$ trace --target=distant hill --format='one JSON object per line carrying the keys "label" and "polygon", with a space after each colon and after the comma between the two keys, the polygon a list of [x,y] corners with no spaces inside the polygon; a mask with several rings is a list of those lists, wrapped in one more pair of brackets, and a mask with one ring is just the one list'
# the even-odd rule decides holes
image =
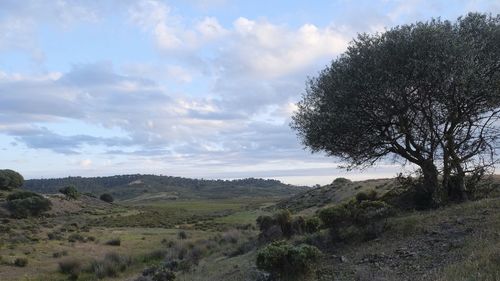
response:
{"label": "distant hill", "polygon": [[278,180],[260,179],[252,178],[233,180],[216,180],[194,179],[178,177],[134,174],[135,175],[120,175],[104,177],[73,177],[46,179],[34,179],[25,181],[23,188],[31,191],[48,194],[58,193],[59,189],[69,185],[73,185],[82,193],[90,193],[95,195],[99,195],[103,193],[110,193],[115,198],[119,200],[132,200],[139,201],[189,199],[220,199],[240,197],[287,197],[306,190],[307,187],[294,186],[282,183]]}

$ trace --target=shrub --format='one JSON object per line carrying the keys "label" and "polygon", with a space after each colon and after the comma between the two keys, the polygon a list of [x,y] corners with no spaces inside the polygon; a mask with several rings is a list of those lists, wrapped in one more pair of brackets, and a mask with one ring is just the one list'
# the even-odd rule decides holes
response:
{"label": "shrub", "polygon": [[153,274],[152,279],[154,281],[171,281],[175,280],[176,276],[175,273],[168,269],[164,268],[160,268]]}
{"label": "shrub", "polygon": [[352,183],[352,181],[346,178],[340,177],[338,178],[337,178],[331,183],[334,185],[344,185]]}
{"label": "shrub", "polygon": [[68,198],[73,199],[77,199],[79,196],[80,195],[78,191],[75,186],[71,185],[65,187],[60,189],[59,192],[67,196]]}
{"label": "shrub", "polygon": [[293,233],[291,223],[291,214],[289,210],[281,210],[274,215],[274,218],[277,223],[281,228],[282,231],[285,236],[290,237]]}
{"label": "shrub", "polygon": [[100,196],[100,200],[101,200],[108,203],[112,203],[114,200],[114,199],[111,194],[105,193]]}
{"label": "shrub", "polygon": [[80,273],[81,273],[82,267],[81,262],[75,259],[69,259],[59,262],[59,271],[64,274],[68,274],[73,279],[77,279]]}
{"label": "shrub", "polygon": [[68,238],[68,241],[71,242],[85,242],[85,237],[83,236],[79,233],[75,233],[71,234]]}
{"label": "shrub", "polygon": [[18,267],[25,267],[28,263],[28,259],[24,258],[16,258],[14,262],[14,265]]}
{"label": "shrub", "polygon": [[[156,266],[150,267],[145,269],[142,274],[143,276],[135,280],[136,281],[145,281],[149,280],[156,281],[171,281],[175,280],[176,277],[174,272],[172,271],[178,266],[177,262],[168,262],[170,263],[165,263],[160,266]],[[146,278],[149,277],[151,278]]]}
{"label": "shrub", "polygon": [[65,250],[58,252],[54,252],[52,256],[54,257],[52,258],[58,258],[63,256],[67,256],[68,254],[69,253]]}
{"label": "shrub", "polygon": [[305,224],[306,232],[309,233],[313,233],[318,231],[321,222],[319,218],[317,217],[311,217],[306,219]]}
{"label": "shrub", "polygon": [[120,238],[116,238],[112,239],[108,241],[105,243],[106,245],[115,246],[119,246],[121,245],[121,241]]}
{"label": "shrub", "polygon": [[7,198],[7,206],[13,217],[20,218],[25,218],[31,216],[38,216],[47,211],[51,210],[51,202],[47,199],[36,193],[25,191],[21,191],[10,194]]}
{"label": "shrub", "polygon": [[292,218],[291,223],[291,233],[295,235],[305,233],[306,229],[306,223],[305,219],[301,216],[296,217]]}
{"label": "shrub", "polygon": [[63,235],[59,232],[58,231],[55,231],[47,233],[47,236],[49,240],[61,240],[63,239]]}
{"label": "shrub", "polygon": [[[357,236],[356,233],[363,234],[365,239],[369,239],[374,238],[383,231],[385,223],[383,220],[392,214],[392,208],[387,203],[380,201],[373,201],[365,200],[359,201],[355,200],[346,203],[324,209],[320,211],[319,216],[324,225],[331,230],[332,238],[342,240],[350,236]],[[343,236],[341,232],[345,232]]]}
{"label": "shrub", "polygon": [[324,225],[329,228],[336,228],[347,224],[351,222],[351,213],[349,209],[348,209],[346,205],[342,204],[343,205],[339,205],[323,209],[319,213],[319,217]]}
{"label": "shrub", "polygon": [[234,229],[227,231],[222,234],[221,242],[236,244],[240,238],[241,234],[238,230]]}
{"label": "shrub", "polygon": [[178,234],[178,239],[184,240],[188,238],[188,236],[186,232],[184,231],[180,231]]}
{"label": "shrub", "polygon": [[372,201],[377,199],[377,193],[374,189],[370,190],[365,192],[362,192],[364,191],[357,193],[355,197],[357,202],[360,202],[368,200],[372,200]]}
{"label": "shrub", "polygon": [[88,271],[92,273],[97,277],[101,279],[107,277],[118,277],[119,273],[125,271],[132,263],[132,259],[126,256],[122,256],[116,253],[109,253],[105,255],[104,260],[95,260],[91,262],[90,267]]}
{"label": "shrub", "polygon": [[260,231],[264,231],[268,229],[272,226],[275,225],[275,221],[271,216],[263,215],[261,216],[259,216],[256,221],[257,225],[258,226]]}
{"label": "shrub", "polygon": [[0,190],[10,190],[14,188],[18,188],[22,186],[24,182],[24,179],[21,174],[18,173],[12,170],[6,169],[2,170],[0,170]]}
{"label": "shrub", "polygon": [[310,272],[314,264],[318,259],[320,257],[321,253],[316,247],[308,245],[302,244],[298,246],[293,246],[283,241],[278,241],[270,244],[258,252],[256,264],[259,269],[270,273],[272,277],[279,278],[286,280],[303,280]]}

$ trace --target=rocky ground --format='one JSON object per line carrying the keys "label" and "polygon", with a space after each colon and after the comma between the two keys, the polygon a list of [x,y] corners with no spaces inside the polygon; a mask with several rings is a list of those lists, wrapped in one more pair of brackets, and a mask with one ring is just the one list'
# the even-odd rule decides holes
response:
{"label": "rocky ground", "polygon": [[[387,222],[387,229],[384,235],[375,240],[355,245],[340,245],[327,254],[327,258],[322,261],[316,274],[318,280],[355,280],[359,281],[396,280],[449,280],[446,275],[453,275],[453,266],[462,265],[467,266],[467,259],[476,252],[486,251],[485,249],[497,246],[500,239],[500,199],[490,199],[481,201],[462,204],[436,211],[411,214],[392,219]],[[463,279],[467,280],[480,280],[478,279]]]}

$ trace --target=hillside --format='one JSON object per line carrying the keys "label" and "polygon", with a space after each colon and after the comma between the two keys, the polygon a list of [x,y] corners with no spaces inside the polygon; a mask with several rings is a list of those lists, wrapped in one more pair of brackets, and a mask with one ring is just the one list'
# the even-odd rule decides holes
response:
{"label": "hillside", "polygon": [[135,174],[136,175],[121,175],[105,177],[72,177],[48,179],[34,179],[26,181],[23,188],[32,191],[47,194],[57,193],[60,188],[70,185],[74,185],[81,193],[90,193],[96,195],[104,193],[109,193],[119,200],[130,200],[137,201],[189,199],[219,199],[243,197],[287,197],[298,193],[307,189],[306,187],[302,187],[284,184],[276,180],[257,179],[253,178],[233,180],[216,180],[192,179],[179,177]]}
{"label": "hillside", "polygon": [[373,179],[361,181],[353,181],[343,178],[337,178],[330,184],[305,191],[288,198],[283,199],[277,203],[274,207],[280,209],[287,209],[294,213],[300,212],[308,209],[315,210],[325,206],[339,203],[354,197],[358,192],[370,190],[375,190],[380,194],[392,189],[397,185],[396,179]]}

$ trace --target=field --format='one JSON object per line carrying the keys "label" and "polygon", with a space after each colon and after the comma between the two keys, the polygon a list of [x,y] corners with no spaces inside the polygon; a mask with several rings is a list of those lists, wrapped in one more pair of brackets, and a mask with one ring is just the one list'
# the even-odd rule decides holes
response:
{"label": "field", "polygon": [[[497,281],[500,276],[500,235],[500,199],[498,195],[499,177],[494,177],[482,185],[488,197],[459,204],[452,204],[438,209],[421,211],[403,209],[393,212],[382,220],[373,222],[384,226],[375,232],[367,226],[374,225],[368,220],[366,225],[349,225],[336,237],[324,220],[314,231],[304,230],[308,219],[320,217],[322,210],[347,204],[362,205],[358,199],[359,194],[374,191],[376,195],[371,204],[381,204],[379,200],[393,200],[391,192],[402,188],[395,179],[372,180],[353,182],[340,178],[331,184],[286,197],[274,196],[251,196],[228,198],[161,199],[153,194],[111,203],[104,202],[94,197],[82,194],[75,200],[61,194],[44,195],[52,202],[52,210],[39,217],[13,218],[6,213],[5,198],[14,191],[0,191],[0,280],[53,281],[73,280],[88,281],[104,280],[149,281],[141,276],[161,267],[175,266],[175,280],[192,281],[228,280],[232,281],[265,280],[269,275],[256,267],[257,255],[273,241],[284,240],[290,245],[312,245],[321,250],[321,259],[311,264],[311,274],[302,276],[300,280],[316,280],[361,281],[382,280]],[[279,234],[256,224],[257,217],[278,218],[272,223],[286,222],[291,234],[287,235],[282,225]]]}
{"label": "field", "polygon": [[[275,199],[261,198],[249,198],[214,200],[196,200],[143,203],[138,205],[128,202],[121,204],[102,204],[94,199],[83,196],[76,200],[63,199],[51,195],[51,200],[60,208],[49,217],[22,219],[3,219],[0,249],[0,280],[66,280],[67,276],[59,272],[59,262],[76,258],[85,268],[94,260],[103,259],[106,254],[113,253],[129,257],[135,261],[115,278],[106,278],[110,280],[121,280],[135,277],[146,265],[157,263],[158,257],[150,257],[156,251],[168,248],[168,244],[187,245],[195,244],[199,241],[214,241],[214,249],[210,259],[204,259],[197,268],[203,272],[200,276],[207,276],[207,270],[216,275],[218,271],[228,274],[223,268],[224,263],[230,269],[229,274],[236,274],[234,264],[243,266],[247,258],[249,267],[253,262],[252,258],[240,256],[233,261],[227,255],[256,234],[255,223],[257,216],[268,213],[261,208],[273,203]],[[184,276],[179,274],[177,280],[197,280],[193,276],[201,273],[196,271],[191,271]],[[27,265],[23,267],[11,266],[19,258],[28,260]],[[112,239],[120,239],[120,246],[106,245]],[[232,235],[232,241],[227,243],[223,240],[225,235]],[[178,238],[181,232],[186,234],[185,240]]]}

